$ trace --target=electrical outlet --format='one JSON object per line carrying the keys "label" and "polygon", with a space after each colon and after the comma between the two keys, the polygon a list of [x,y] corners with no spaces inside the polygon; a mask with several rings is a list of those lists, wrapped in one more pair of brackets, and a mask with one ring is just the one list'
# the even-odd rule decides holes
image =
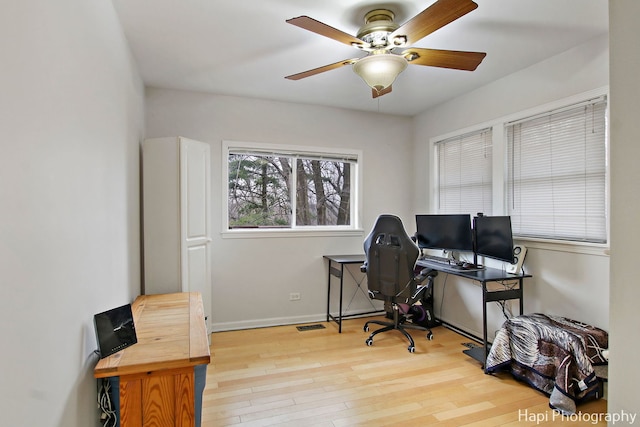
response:
{"label": "electrical outlet", "polygon": [[299,293],[290,293],[289,296],[289,301],[297,301],[301,300],[301,294]]}

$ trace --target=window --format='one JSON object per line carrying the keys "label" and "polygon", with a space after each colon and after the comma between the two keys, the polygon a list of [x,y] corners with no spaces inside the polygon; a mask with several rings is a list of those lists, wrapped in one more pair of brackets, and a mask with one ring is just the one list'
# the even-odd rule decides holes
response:
{"label": "window", "polygon": [[463,131],[433,140],[434,171],[432,176],[434,196],[432,203],[434,213],[463,213],[511,216],[514,237],[522,239],[539,240],[541,244],[555,244],[570,243],[583,250],[608,243],[608,218],[607,99],[606,90],[602,88],[521,113],[500,118],[476,127],[482,130]]}
{"label": "window", "polygon": [[354,229],[356,225],[356,207],[357,169],[359,153],[346,151],[340,152],[331,152],[315,149],[308,151],[303,148],[287,148],[257,145],[242,145],[226,143],[228,181],[227,194],[228,228],[233,229],[311,229],[343,228]]}
{"label": "window", "polygon": [[437,185],[437,213],[448,214],[468,213],[472,216],[479,212],[489,215],[492,213],[492,130],[489,128],[446,139],[436,143],[436,150],[438,174]]}
{"label": "window", "polygon": [[606,177],[606,98],[602,97],[573,106],[521,120],[508,123],[505,129],[507,140],[507,213],[511,216],[514,234],[525,237],[603,243],[607,242]]}

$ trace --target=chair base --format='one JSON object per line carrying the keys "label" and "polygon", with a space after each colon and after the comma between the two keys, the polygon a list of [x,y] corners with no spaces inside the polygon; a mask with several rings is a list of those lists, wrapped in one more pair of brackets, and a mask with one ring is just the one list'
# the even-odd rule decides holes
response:
{"label": "chair base", "polygon": [[433,340],[433,333],[429,328],[404,322],[407,320],[405,316],[400,317],[397,306],[394,306],[394,318],[393,322],[388,322],[377,320],[371,320],[366,322],[363,328],[364,332],[369,332],[369,324],[375,324],[383,326],[383,327],[372,332],[366,340],[365,343],[370,347],[373,343],[373,337],[380,333],[393,330],[397,330],[403,334],[407,339],[409,343],[408,350],[411,354],[415,352],[415,343],[412,337],[406,329],[411,329],[425,331],[427,332],[426,337],[427,340]]}

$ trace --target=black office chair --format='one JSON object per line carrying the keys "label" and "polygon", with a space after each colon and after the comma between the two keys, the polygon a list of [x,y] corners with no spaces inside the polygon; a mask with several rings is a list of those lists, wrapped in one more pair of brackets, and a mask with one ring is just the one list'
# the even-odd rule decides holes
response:
{"label": "black office chair", "polygon": [[369,320],[364,326],[364,331],[368,333],[370,324],[377,324],[384,327],[371,333],[365,342],[370,347],[373,343],[373,337],[379,333],[394,330],[400,331],[409,341],[408,351],[412,353],[416,350],[413,338],[405,329],[413,329],[425,331],[427,340],[433,339],[433,332],[427,327],[412,323],[407,323],[411,318],[414,304],[422,299],[426,292],[433,290],[433,278],[437,275],[437,271],[426,268],[415,273],[415,264],[419,254],[419,249],[407,234],[400,219],[393,215],[380,215],[377,220],[371,232],[364,242],[366,261],[361,270],[366,273],[369,292],[369,297],[385,301],[385,310],[390,313],[393,320],[388,322],[377,320]]}

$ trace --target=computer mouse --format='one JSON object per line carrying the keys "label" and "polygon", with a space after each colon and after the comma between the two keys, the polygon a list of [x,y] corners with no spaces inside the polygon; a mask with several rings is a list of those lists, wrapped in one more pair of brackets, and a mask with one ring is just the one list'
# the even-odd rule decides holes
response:
{"label": "computer mouse", "polygon": [[463,268],[473,268],[474,266],[474,265],[470,263],[464,262],[462,265]]}

